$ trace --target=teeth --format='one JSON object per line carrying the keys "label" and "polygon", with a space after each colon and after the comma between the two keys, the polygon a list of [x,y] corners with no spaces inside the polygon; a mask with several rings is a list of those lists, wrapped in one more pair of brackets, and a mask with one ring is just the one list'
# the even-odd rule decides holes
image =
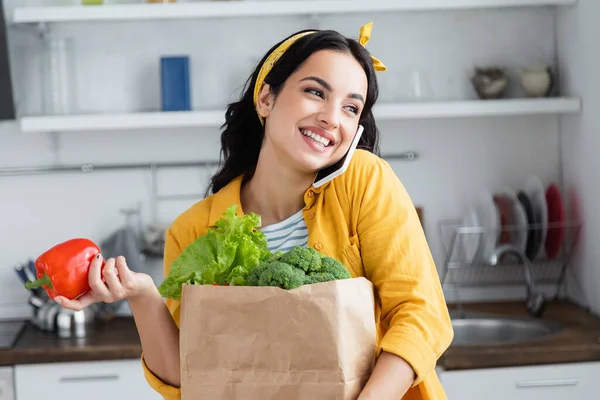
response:
{"label": "teeth", "polygon": [[328,146],[330,142],[329,140],[320,136],[309,130],[301,130],[302,134],[306,136],[311,138],[324,146]]}

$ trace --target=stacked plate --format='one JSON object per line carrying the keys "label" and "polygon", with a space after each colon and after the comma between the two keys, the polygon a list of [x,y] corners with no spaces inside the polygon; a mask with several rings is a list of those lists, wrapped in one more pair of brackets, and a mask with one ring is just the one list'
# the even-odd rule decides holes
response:
{"label": "stacked plate", "polygon": [[461,259],[468,263],[479,262],[487,262],[496,247],[502,244],[511,244],[522,250],[532,262],[545,257],[549,260],[553,260],[559,255],[564,237],[564,209],[562,197],[559,187],[554,182],[546,187],[537,176],[532,176],[526,180],[524,187],[516,192],[510,189],[504,189],[496,193],[482,192],[465,209],[462,214],[461,227],[480,227],[479,233],[461,233],[458,241],[461,253]]}

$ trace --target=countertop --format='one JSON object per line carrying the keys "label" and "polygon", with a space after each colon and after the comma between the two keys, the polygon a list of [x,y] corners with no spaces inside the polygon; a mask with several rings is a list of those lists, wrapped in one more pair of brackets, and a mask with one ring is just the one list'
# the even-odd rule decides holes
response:
{"label": "countertop", "polygon": [[133,318],[127,317],[119,317],[98,326],[88,337],[63,339],[50,336],[40,331],[30,323],[27,323],[12,348],[0,351],[0,365],[7,365],[58,362],[90,361],[105,360],[133,359],[141,357],[142,351],[141,344]]}
{"label": "countertop", "polygon": [[[559,322],[566,326],[565,330],[554,336],[544,339],[512,345],[490,346],[451,346],[440,359],[438,365],[447,370],[469,369],[593,361],[600,361],[600,318],[571,303],[563,301],[557,301],[549,304],[543,318]],[[0,365],[39,363],[130,359],[140,358],[142,350],[134,320],[129,317],[119,317],[103,325],[88,337],[79,339],[61,339],[47,336],[28,323],[11,349],[0,350]],[[503,302],[501,303],[487,303],[465,304],[464,309],[468,312],[481,312],[523,317],[528,316],[523,302]]]}
{"label": "countertop", "polygon": [[[549,303],[542,319],[555,321],[563,324],[566,328],[561,332],[553,336],[524,343],[493,346],[458,346],[452,345],[439,360],[438,366],[448,370],[489,368],[578,362],[600,361],[600,318],[567,301],[555,301]],[[524,302],[501,302],[493,303],[464,304],[463,308],[467,312],[481,312],[499,314],[507,316],[528,317]]]}

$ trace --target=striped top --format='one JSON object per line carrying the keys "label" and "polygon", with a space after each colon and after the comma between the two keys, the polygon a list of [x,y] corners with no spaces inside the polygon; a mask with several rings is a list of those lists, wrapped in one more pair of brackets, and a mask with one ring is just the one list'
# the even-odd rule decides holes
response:
{"label": "striped top", "polygon": [[280,222],[266,226],[260,229],[266,235],[269,251],[274,252],[279,250],[283,251],[287,251],[296,246],[307,246],[308,242],[308,231],[302,214],[302,210],[301,210],[291,216]]}

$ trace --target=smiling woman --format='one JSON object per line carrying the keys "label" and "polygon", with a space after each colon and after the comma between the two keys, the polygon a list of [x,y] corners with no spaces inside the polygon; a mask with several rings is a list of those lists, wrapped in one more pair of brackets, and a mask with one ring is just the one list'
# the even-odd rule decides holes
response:
{"label": "smiling woman", "polygon": [[[415,207],[390,166],[378,156],[379,133],[372,112],[379,93],[375,71],[386,71],[383,63],[369,54],[365,47],[370,38],[372,24],[362,26],[358,42],[331,30],[299,32],[273,46],[263,58],[247,82],[246,89],[239,101],[229,105],[221,138],[223,165],[212,178],[208,197],[179,217],[169,231],[165,268],[190,243],[209,226],[229,204],[238,204],[243,213],[254,212],[260,214],[265,232],[299,214],[303,216],[295,228],[308,233],[307,245],[343,262],[354,276],[363,276],[372,281],[377,291],[378,359],[376,367],[359,400],[444,399],[445,395],[435,372],[436,361],[450,344],[453,334],[439,279]],[[312,186],[316,174],[345,157],[360,124],[365,128],[347,171],[322,186]],[[171,312],[178,319],[180,303],[168,301]],[[161,387],[162,383],[149,373],[149,380],[154,387]]]}
{"label": "smiling woman", "polygon": [[[236,205],[239,215],[253,212],[260,215],[269,248],[285,248],[296,244],[295,240],[341,262],[353,277],[363,277],[371,281],[375,289],[377,334],[377,363],[358,400],[438,400],[446,398],[435,370],[436,362],[452,341],[452,326],[439,279],[417,212],[408,194],[390,166],[377,155],[379,135],[372,111],[378,96],[376,71],[385,71],[385,66],[365,49],[372,28],[369,24],[362,27],[358,42],[335,31],[303,31],[283,40],[268,51],[254,71],[240,100],[229,105],[221,139],[223,163],[211,180],[207,197],[189,208],[172,223],[166,234],[164,269],[167,276],[172,264],[190,244],[208,231],[230,206]],[[181,398],[179,348],[180,301],[168,298],[165,305],[147,275],[130,272],[123,257],[107,261],[103,271],[106,284],[99,275],[101,259],[94,261],[90,271],[92,292],[75,302],[59,299],[65,307],[81,308],[95,301],[113,301],[128,297],[139,332],[144,353],[142,360],[148,382],[166,399]],[[345,158],[355,137],[360,140],[345,172],[321,185],[313,185],[316,174]],[[361,136],[355,136],[359,125],[365,129]]]}

